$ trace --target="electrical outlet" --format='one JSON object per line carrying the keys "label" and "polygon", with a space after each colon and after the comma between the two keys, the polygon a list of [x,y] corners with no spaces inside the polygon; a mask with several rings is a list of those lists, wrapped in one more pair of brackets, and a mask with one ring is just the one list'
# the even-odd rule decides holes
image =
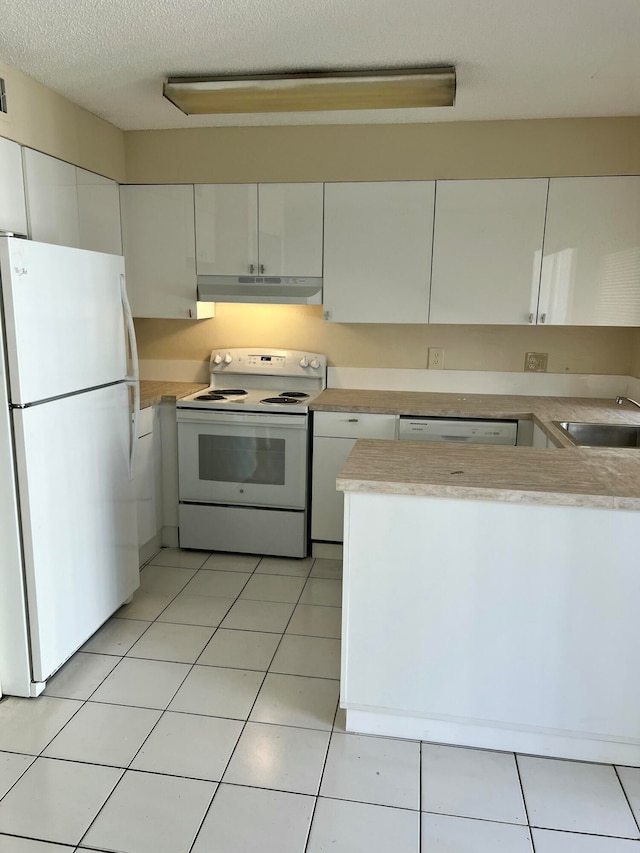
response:
{"label": "electrical outlet", "polygon": [[524,370],[527,372],[547,372],[548,353],[528,352],[525,355],[525,361]]}
{"label": "electrical outlet", "polygon": [[444,369],[444,348],[428,347],[428,369]]}

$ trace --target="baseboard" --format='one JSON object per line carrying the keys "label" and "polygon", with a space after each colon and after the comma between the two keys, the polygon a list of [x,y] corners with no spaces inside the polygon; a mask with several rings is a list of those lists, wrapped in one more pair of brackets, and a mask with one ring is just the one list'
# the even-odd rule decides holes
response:
{"label": "baseboard", "polygon": [[155,536],[142,546],[139,549],[139,566],[143,565],[161,549],[161,535],[160,530]]}

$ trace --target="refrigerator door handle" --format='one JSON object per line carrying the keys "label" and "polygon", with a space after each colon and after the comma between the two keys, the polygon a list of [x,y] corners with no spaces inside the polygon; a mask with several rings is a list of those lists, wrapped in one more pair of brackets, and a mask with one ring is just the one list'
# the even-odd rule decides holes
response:
{"label": "refrigerator door handle", "polygon": [[126,384],[133,389],[133,402],[130,432],[129,473],[130,480],[134,479],[135,451],[137,441],[140,404],[139,373],[139,364],[135,331],[131,309],[126,290],[125,276],[121,273],[120,280],[122,305],[127,331],[131,360],[132,374],[125,376]]}

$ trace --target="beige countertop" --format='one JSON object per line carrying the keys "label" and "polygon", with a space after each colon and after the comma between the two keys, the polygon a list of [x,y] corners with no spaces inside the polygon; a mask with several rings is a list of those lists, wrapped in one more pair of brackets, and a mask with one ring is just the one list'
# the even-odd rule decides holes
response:
{"label": "beige countertop", "polygon": [[207,383],[193,383],[141,380],[139,384],[140,386],[140,407],[145,408],[157,404],[165,397],[177,399],[182,398],[208,387]]}
{"label": "beige countertop", "polygon": [[628,403],[618,406],[613,399],[503,395],[488,395],[330,389],[324,392],[311,404],[314,411],[341,411],[450,417],[531,419],[559,446],[551,449],[415,442],[392,442],[376,440],[358,440],[337,481],[338,490],[395,494],[436,496],[573,506],[590,506],[640,510],[640,450],[588,448],[577,448],[553,426],[552,421],[572,421],[640,424],[640,410]]}

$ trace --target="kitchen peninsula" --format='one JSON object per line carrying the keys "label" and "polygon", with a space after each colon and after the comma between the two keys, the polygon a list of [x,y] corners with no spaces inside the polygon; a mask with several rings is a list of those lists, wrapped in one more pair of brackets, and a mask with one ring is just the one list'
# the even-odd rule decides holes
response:
{"label": "kitchen peninsula", "polygon": [[[558,446],[552,448],[463,446],[369,440],[358,441],[337,481],[345,496],[345,540],[341,704],[347,709],[347,730],[586,760],[640,764],[640,682],[637,677],[637,650],[640,646],[638,543],[640,526],[640,456],[638,451],[570,447],[550,421],[567,419],[639,423],[640,415],[605,400],[494,397],[411,394],[422,399],[423,414],[494,417],[530,417]],[[363,401],[373,392],[328,391],[315,405],[336,407],[339,397],[347,410],[372,411]]]}

